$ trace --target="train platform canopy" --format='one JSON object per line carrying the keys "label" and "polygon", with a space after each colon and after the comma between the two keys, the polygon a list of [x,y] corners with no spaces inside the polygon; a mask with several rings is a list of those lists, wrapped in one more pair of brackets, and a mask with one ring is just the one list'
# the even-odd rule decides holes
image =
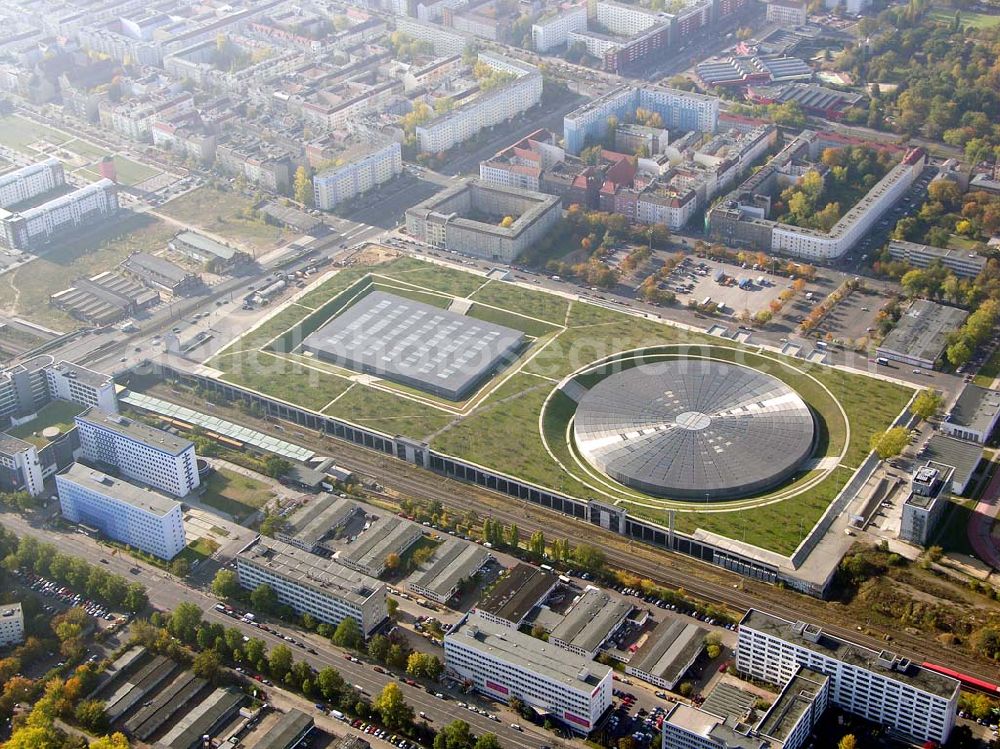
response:
{"label": "train platform canopy", "polygon": [[119,394],[119,400],[127,405],[215,433],[287,459],[305,462],[316,456],[314,451],[238,424],[145,394],[131,391],[125,391]]}

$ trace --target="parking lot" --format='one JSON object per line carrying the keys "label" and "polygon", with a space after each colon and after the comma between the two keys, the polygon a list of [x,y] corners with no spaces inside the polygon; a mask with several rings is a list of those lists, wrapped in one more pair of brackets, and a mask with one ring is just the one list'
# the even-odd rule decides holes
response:
{"label": "parking lot", "polygon": [[668,290],[674,293],[681,304],[695,303],[704,307],[706,299],[715,304],[717,313],[731,316],[747,310],[751,315],[761,310],[767,309],[771,301],[777,299],[781,292],[791,286],[791,280],[782,276],[770,274],[767,270],[749,265],[745,267],[694,257],[686,257],[670,274],[665,285]]}

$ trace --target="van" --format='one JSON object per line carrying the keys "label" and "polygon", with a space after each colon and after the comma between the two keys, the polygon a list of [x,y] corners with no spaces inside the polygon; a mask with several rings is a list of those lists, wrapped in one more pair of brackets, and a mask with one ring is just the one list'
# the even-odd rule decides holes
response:
{"label": "van", "polygon": [[331,710],[329,714],[330,716],[342,721],[346,721],[346,717],[344,713],[338,710]]}

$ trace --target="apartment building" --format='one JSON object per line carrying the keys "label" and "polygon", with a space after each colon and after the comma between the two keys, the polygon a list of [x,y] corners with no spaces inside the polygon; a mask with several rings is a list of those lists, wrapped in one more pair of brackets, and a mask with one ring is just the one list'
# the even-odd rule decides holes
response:
{"label": "apartment building", "polygon": [[0,208],[6,209],[49,192],[65,184],[65,177],[62,163],[53,156],[42,161],[10,171],[0,176]]}
{"label": "apartment building", "polygon": [[939,263],[957,276],[965,278],[975,278],[985,267],[987,258],[977,253],[957,250],[898,240],[889,240],[889,254],[892,259],[901,261],[918,268],[926,268],[935,263]]}
{"label": "apartment building", "polygon": [[83,457],[92,463],[114,467],[123,476],[149,485],[176,497],[184,497],[194,490],[200,483],[193,443],[186,439],[123,416],[105,413],[95,408],[90,408],[76,417],[75,422],[79,432]]}
{"label": "apartment building", "polygon": [[0,647],[5,647],[23,642],[24,638],[24,621],[22,608],[20,602],[0,605]]}
{"label": "apartment building", "polygon": [[534,709],[559,720],[576,733],[587,735],[612,705],[612,670],[585,657],[566,651],[516,630],[471,614],[466,616],[446,634],[444,642],[446,672],[492,699],[508,702],[515,697]]}
{"label": "apartment building", "polygon": [[823,261],[836,259],[849,252],[905,193],[920,176],[927,162],[926,152],[919,148],[911,149],[872,189],[844,214],[828,232],[784,224],[769,219],[770,197],[768,191],[775,183],[778,173],[803,154],[816,150],[822,145],[823,135],[812,131],[804,131],[762,169],[752,176],[711,210],[708,215],[709,235],[732,245],[782,253],[811,260]]}
{"label": "apartment building", "polygon": [[13,212],[0,208],[0,243],[15,249],[33,249],[52,241],[67,230],[92,224],[116,214],[119,208],[117,185],[109,179],[102,179],[24,211]]}
{"label": "apartment building", "polygon": [[141,487],[75,462],[56,476],[56,485],[63,517],[73,522],[95,527],[108,537],[139,549],[165,560],[170,560],[185,548],[186,543],[181,504],[160,492],[148,487]]}
{"label": "apartment building", "polygon": [[288,544],[265,537],[258,537],[236,555],[238,579],[241,587],[251,591],[263,584],[269,585],[275,592],[279,601],[290,606],[299,614],[308,613],[320,622],[336,625],[346,618],[353,618],[366,638],[372,634],[387,617],[386,586],[373,578],[345,567],[335,560],[328,559]]}
{"label": "apartment building", "polygon": [[239,134],[231,136],[227,141],[216,144],[215,157],[217,166],[225,172],[243,177],[251,184],[258,185],[271,192],[287,192],[290,188],[294,165],[291,152],[279,145],[265,143],[255,136]]}
{"label": "apartment building", "polygon": [[807,4],[801,0],[771,0],[767,2],[766,13],[766,21],[787,28],[793,28],[805,25],[808,19]]}
{"label": "apartment building", "polygon": [[955,723],[959,690],[959,681],[925,669],[889,651],[878,652],[827,634],[819,626],[789,621],[752,608],[740,621],[735,665],[741,674],[775,684],[787,684],[803,666],[830,678],[829,701],[843,710],[882,725],[916,742],[934,741],[944,745]]}
{"label": "apartment building", "polygon": [[613,34],[626,37],[638,35],[655,25],[664,21],[669,16],[634,5],[629,5],[608,0],[599,0],[594,4],[595,10],[595,20]]}
{"label": "apartment building", "polygon": [[118,405],[113,377],[64,360],[44,368],[50,398],[68,401],[89,407],[95,407],[104,413],[113,414],[118,413]]}
{"label": "apartment building", "polygon": [[971,383],[967,383],[954,404],[947,412],[940,426],[940,431],[947,435],[982,445],[986,445],[1000,417],[1000,392]]}
{"label": "apartment building", "polygon": [[566,156],[565,151],[556,144],[555,136],[547,130],[540,129],[499,152],[494,156],[480,164],[480,177],[483,181],[493,185],[540,192],[550,192],[542,188],[543,174],[565,160]]}
{"label": "apartment building", "polygon": [[420,151],[431,153],[446,151],[462,143],[486,128],[500,124],[537,105],[541,101],[542,87],[542,78],[536,67],[494,54],[480,53],[479,60],[492,68],[516,76],[514,80],[491,91],[481,92],[456,108],[417,127],[415,132]]}
{"label": "apartment building", "polygon": [[694,130],[711,133],[717,129],[719,112],[719,98],[655,85],[642,87],[629,85],[619,87],[571,112],[564,117],[564,145],[567,152],[576,155],[589,144],[602,140],[607,133],[609,118],[613,116],[620,122],[627,122],[632,119],[638,107],[658,113],[663,120],[663,126],[670,130]]}
{"label": "apartment building", "polygon": [[185,91],[170,92],[166,91],[141,98],[117,103],[106,100],[99,103],[98,109],[101,126],[136,141],[152,142],[152,124],[158,120],[168,120],[195,112],[194,96],[189,92]]}
{"label": "apartment building", "polygon": [[372,143],[361,141],[349,141],[342,144],[342,149],[335,158],[340,164],[316,174],[313,179],[314,205],[321,210],[331,210],[342,202],[370,191],[400,175],[402,171],[401,145],[397,142]]}
{"label": "apartment building", "polygon": [[[411,235],[434,246],[510,263],[544,237],[561,219],[560,201],[557,197],[519,189],[499,187],[477,180],[460,183],[406,210],[406,228]],[[509,226],[500,226],[499,222],[508,215],[516,220]],[[482,215],[498,217],[496,222],[480,220]]]}
{"label": "apartment building", "polygon": [[33,496],[40,496],[44,490],[43,472],[36,448],[33,444],[0,432],[0,492],[13,492],[24,491]]}
{"label": "apartment building", "polygon": [[566,45],[571,32],[581,32],[587,29],[587,6],[583,4],[568,8],[554,10],[547,14],[543,14],[532,26],[532,38],[533,46],[536,52],[543,54],[554,48]]}

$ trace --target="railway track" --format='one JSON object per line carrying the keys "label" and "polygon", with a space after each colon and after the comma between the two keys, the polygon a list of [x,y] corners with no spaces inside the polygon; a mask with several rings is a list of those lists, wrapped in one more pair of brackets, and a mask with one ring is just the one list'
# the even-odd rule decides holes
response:
{"label": "railway track", "polygon": [[[693,558],[652,547],[559,513],[468,483],[450,479],[377,452],[287,422],[283,438],[318,451],[336,455],[338,464],[385,487],[379,494],[392,503],[404,498],[439,502],[451,512],[463,514],[470,510],[507,524],[516,523],[523,533],[544,532],[549,541],[558,536],[575,541],[582,539],[601,547],[611,565],[667,587],[681,589],[704,602],[725,606],[742,613],[751,608],[759,608],[791,621],[804,620],[820,625],[827,633],[875,650],[889,649],[916,662],[936,661],[988,681],[996,681],[998,674],[983,662],[949,648],[924,635],[913,635],[901,629],[877,636],[867,633],[876,628],[860,621],[843,621],[851,615],[841,606],[747,578]],[[231,419],[255,428],[263,426],[239,412],[229,412]]]}

